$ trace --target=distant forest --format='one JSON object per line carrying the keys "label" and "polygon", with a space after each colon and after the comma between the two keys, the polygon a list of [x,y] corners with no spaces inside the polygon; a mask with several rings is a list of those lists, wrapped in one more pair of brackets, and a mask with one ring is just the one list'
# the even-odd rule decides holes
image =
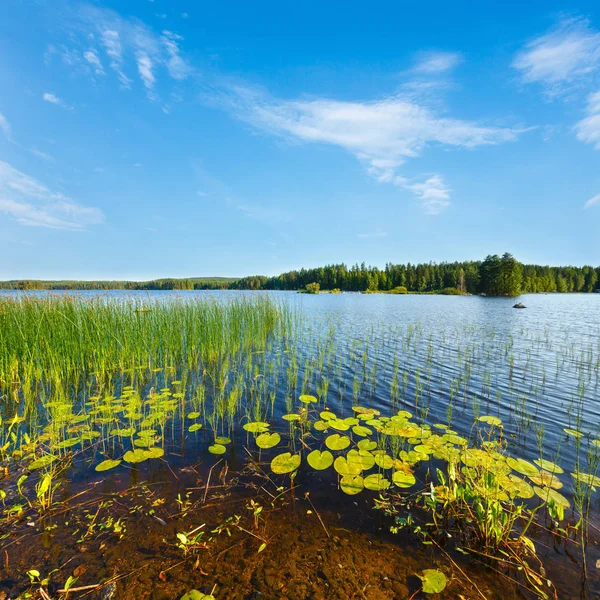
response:
{"label": "distant forest", "polygon": [[410,264],[387,264],[384,269],[357,264],[349,268],[344,264],[328,265],[323,267],[287,272],[277,276],[269,277],[260,275],[241,278],[219,278],[160,279],[144,282],[120,281],[57,281],[19,280],[0,282],[0,289],[93,290],[113,289],[134,290],[190,290],[213,289],[262,290],[306,290],[308,285],[310,290],[409,293],[479,294],[516,296],[522,293],[553,292],[592,292],[600,290],[600,267],[557,267],[521,264],[511,255],[507,253],[501,256],[491,254],[482,261],[477,261]]}

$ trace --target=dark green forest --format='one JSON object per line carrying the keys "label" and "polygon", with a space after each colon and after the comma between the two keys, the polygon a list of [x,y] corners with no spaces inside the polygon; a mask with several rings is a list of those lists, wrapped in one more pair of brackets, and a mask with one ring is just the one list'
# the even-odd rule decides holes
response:
{"label": "dark green forest", "polygon": [[521,293],[552,292],[592,292],[597,289],[600,276],[600,267],[556,267],[520,264],[512,255],[507,253],[502,256],[490,255],[483,261],[477,261],[410,264],[387,264],[384,269],[357,264],[349,268],[344,264],[330,265],[313,269],[304,269],[289,272],[273,277],[256,276],[243,278],[230,286],[236,289],[294,290],[303,288],[312,283],[318,283],[321,290],[362,291],[383,291],[388,292],[396,290],[417,293],[458,293],[517,296]]}
{"label": "dark green forest", "polygon": [[214,289],[259,290],[305,290],[308,284],[319,284],[321,291],[342,291],[408,293],[483,294],[498,296],[515,296],[522,293],[577,292],[593,292],[600,289],[600,267],[557,267],[521,264],[510,254],[499,255],[489,255],[482,261],[475,261],[409,264],[388,264],[383,268],[355,264],[351,267],[341,264],[288,272],[271,277],[257,275],[243,278],[226,278],[216,277],[180,279],[168,278],[143,282],[125,281],[61,281],[17,280],[0,282],[0,289],[93,290],[187,290]]}

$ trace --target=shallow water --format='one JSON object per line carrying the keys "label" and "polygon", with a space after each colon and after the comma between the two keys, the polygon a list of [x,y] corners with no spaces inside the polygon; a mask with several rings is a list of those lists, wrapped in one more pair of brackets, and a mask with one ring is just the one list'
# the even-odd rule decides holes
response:
{"label": "shallow water", "polygon": [[[489,415],[501,417],[511,453],[531,459],[542,456],[572,470],[576,461],[574,438],[564,432],[565,427],[598,437],[600,422],[600,294],[548,295],[526,295],[519,298],[528,308],[524,310],[512,309],[516,299],[406,295],[321,294],[316,296],[282,292],[112,292],[79,292],[83,295],[124,299],[135,298],[165,301],[209,297],[223,302],[237,295],[265,294],[298,310],[303,317],[300,334],[292,340],[276,340],[265,354],[252,357],[254,367],[262,379],[259,392],[273,404],[272,420],[297,408],[297,397],[301,392],[317,395],[321,402],[340,416],[351,416],[353,403],[375,408],[387,416],[402,408],[429,423],[447,423],[461,435],[470,436],[476,416]],[[219,459],[205,452],[214,435],[207,427],[192,435],[176,425],[172,436],[166,442],[169,471],[174,474],[200,462],[207,466]],[[578,568],[552,540],[541,541],[538,553],[545,556],[551,578],[557,579],[561,599],[578,596]],[[101,477],[76,459],[68,494],[80,491],[91,482],[124,478],[122,467]],[[327,493],[334,493],[335,478],[306,476],[303,485],[321,499],[326,521],[336,518],[332,506],[328,506]],[[234,438],[226,456],[233,468],[244,463],[246,432],[239,428],[217,430]],[[297,361],[298,383],[291,391],[286,378],[292,357]],[[173,492],[178,485],[170,478],[160,477],[163,493]],[[598,494],[595,496],[591,528],[600,526]],[[198,373],[187,381],[186,395],[191,396],[200,377]],[[593,532],[589,558],[598,559],[597,536]],[[563,495],[571,497],[569,476],[565,473]],[[476,575],[493,587],[489,575],[480,572]],[[357,532],[366,529],[363,520],[356,518]],[[301,527],[301,519],[293,512],[294,527]],[[262,453],[265,461],[280,450]],[[570,573],[568,580],[559,578],[562,569]],[[251,403],[250,395],[241,399],[242,405]],[[144,478],[145,467],[133,473]],[[169,382],[157,381],[157,388]]]}

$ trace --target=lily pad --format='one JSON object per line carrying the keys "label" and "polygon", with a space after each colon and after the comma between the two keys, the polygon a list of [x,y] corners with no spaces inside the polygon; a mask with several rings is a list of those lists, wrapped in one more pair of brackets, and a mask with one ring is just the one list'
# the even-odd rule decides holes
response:
{"label": "lily pad", "polygon": [[358,436],[361,437],[365,437],[373,434],[372,430],[365,426],[359,425],[355,425],[352,429],[353,433]]}
{"label": "lily pad", "polygon": [[307,455],[307,462],[313,469],[318,470],[324,470],[330,467],[334,463],[334,459],[332,453],[326,450],[322,452],[318,450],[315,450]]}
{"label": "lily pad", "polygon": [[300,455],[293,455],[289,452],[286,452],[274,457],[271,463],[271,470],[277,474],[285,474],[293,472],[300,466],[301,460]]}
{"label": "lily pad", "polygon": [[345,476],[357,476],[362,472],[362,468],[360,464],[354,463],[349,463],[346,458],[347,457],[339,456],[334,460],[334,468],[340,475]]}
{"label": "lily pad", "polygon": [[390,481],[382,475],[378,473],[374,473],[364,478],[364,487],[370,490],[377,491],[383,490],[387,489],[390,485]]}
{"label": "lily pad", "polygon": [[422,592],[429,594],[439,594],[446,588],[447,582],[447,578],[442,571],[435,569],[424,569],[422,575],[418,575],[422,583]]}
{"label": "lily pad", "polygon": [[508,457],[506,460],[507,464],[514,470],[522,474],[530,477],[534,477],[539,475],[539,470],[535,466],[521,458],[516,459],[512,457]]}
{"label": "lily pad", "polygon": [[502,427],[502,420],[499,418],[495,416],[486,415],[484,416],[480,416],[477,420],[484,423],[494,426]]}
{"label": "lily pad", "polygon": [[208,447],[208,451],[213,454],[218,455],[224,454],[226,452],[226,448],[224,445],[220,444],[214,444]]}
{"label": "lily pad", "polygon": [[281,437],[279,433],[275,432],[270,434],[268,433],[263,433],[258,436],[255,441],[258,446],[263,449],[269,449],[275,447],[281,441]]}
{"label": "lily pad", "polygon": [[315,403],[317,402],[317,398],[311,395],[300,395],[299,399],[302,403],[306,404]]}
{"label": "lily pad", "polygon": [[243,427],[246,431],[253,433],[261,433],[267,431],[269,427],[269,424],[264,422],[250,422],[244,424]]}
{"label": "lily pad", "polygon": [[416,480],[415,476],[411,473],[406,472],[398,470],[393,473],[392,478],[393,483],[398,487],[403,488],[409,488],[416,484]]}
{"label": "lily pad", "polygon": [[534,489],[535,494],[539,497],[544,501],[554,501],[556,504],[568,509],[570,507],[570,503],[568,499],[554,489],[546,487],[547,488],[542,488],[535,486]]}
{"label": "lily pad", "polygon": [[107,471],[116,467],[121,464],[122,460],[120,459],[107,459],[96,465],[95,470],[99,472]]}
{"label": "lily pad", "polygon": [[348,495],[355,495],[361,492],[364,488],[364,481],[362,477],[358,475],[346,475],[341,478],[340,483],[340,487],[342,491]]}
{"label": "lily pad", "polygon": [[532,461],[541,468],[552,473],[561,474],[565,471],[558,465],[552,462],[548,461],[544,459],[537,459]]}
{"label": "lily pad", "polygon": [[344,435],[336,434],[332,434],[327,437],[325,441],[326,446],[331,450],[344,450],[349,446],[351,442],[350,438]]}
{"label": "lily pad", "polygon": [[202,428],[202,424],[200,423],[194,423],[188,428],[188,432],[192,433],[201,429]]}

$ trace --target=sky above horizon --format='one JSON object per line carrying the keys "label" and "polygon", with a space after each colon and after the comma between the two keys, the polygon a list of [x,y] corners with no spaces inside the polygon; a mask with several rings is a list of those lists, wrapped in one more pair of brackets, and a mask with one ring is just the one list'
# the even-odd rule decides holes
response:
{"label": "sky above horizon", "polygon": [[293,269],[341,262],[374,264],[482,259],[489,253],[512,252],[522,263],[600,265],[600,3],[590,2],[420,3],[202,3],[174,0],[91,1],[3,0],[0,33],[0,279],[146,279],[165,277],[272,275]]}

